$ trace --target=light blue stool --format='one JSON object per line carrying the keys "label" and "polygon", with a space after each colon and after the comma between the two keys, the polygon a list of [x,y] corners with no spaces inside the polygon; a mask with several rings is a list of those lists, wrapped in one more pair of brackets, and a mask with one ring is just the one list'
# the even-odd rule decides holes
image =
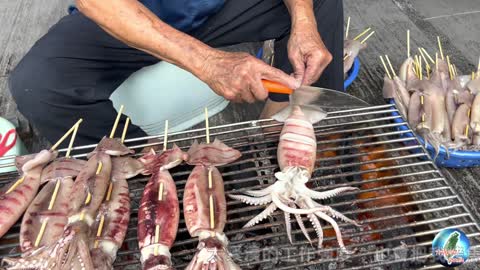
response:
{"label": "light blue stool", "polygon": [[129,116],[134,124],[140,127],[149,135],[156,135],[164,133],[164,124],[165,120],[169,120],[169,132],[176,132],[185,130],[195,125],[204,121],[204,108],[208,107],[209,115],[212,116],[220,112],[228,106],[229,102],[222,97],[216,94],[203,82],[190,73],[172,64],[163,61],[154,65],[141,69],[133,74],[121,85],[113,92],[110,98],[118,111],[121,104],[125,105],[125,114]]}

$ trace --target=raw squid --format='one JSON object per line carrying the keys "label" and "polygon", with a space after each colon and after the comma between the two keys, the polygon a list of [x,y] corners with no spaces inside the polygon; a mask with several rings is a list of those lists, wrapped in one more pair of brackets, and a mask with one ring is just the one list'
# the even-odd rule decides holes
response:
{"label": "raw squid", "polygon": [[[74,183],[72,178],[75,178],[86,163],[85,161],[71,158],[62,157],[57,159],[44,168],[41,177],[41,182],[47,182],[35,198],[28,208],[22,220],[20,235],[20,246],[23,253],[41,247],[51,245],[61,237],[68,219],[68,204],[71,199],[69,196]],[[48,226],[48,229],[41,232],[43,226]],[[38,242],[36,243],[40,233],[43,233]]]}
{"label": "raw squid", "polygon": [[358,55],[360,51],[366,48],[366,44],[356,40],[345,40],[344,43],[344,74],[346,74],[352,67],[355,59]]}
{"label": "raw squid", "polygon": [[383,95],[383,98],[388,99],[394,99],[396,94],[396,88],[395,84],[392,79],[385,75],[384,78],[384,82],[382,91]]}
{"label": "raw squid", "polygon": [[175,145],[172,149],[163,152],[159,154],[153,152],[146,155],[140,159],[145,165],[147,174],[153,174],[145,187],[141,200],[138,215],[138,237],[141,256],[142,269],[173,269],[169,250],[173,244],[177,234],[180,212],[176,186],[173,179],[168,170],[182,163],[188,156]]}
{"label": "raw squid", "polygon": [[40,186],[40,179],[43,168],[51,161],[56,158],[57,152],[42,150],[41,152],[31,155],[19,157],[16,158],[16,163],[21,177],[10,184],[3,187],[0,192],[0,237],[4,235],[11,227],[18,220],[35,196]]}
{"label": "raw squid", "polygon": [[89,159],[86,164],[77,177],[69,195],[70,200],[68,212],[68,222],[61,238],[54,243],[29,254],[20,259],[3,259],[10,266],[6,269],[29,269],[33,268],[38,269],[77,269],[79,268],[89,270],[94,268],[90,253],[89,244],[89,238],[90,230],[97,212],[103,200],[110,181],[112,164],[110,155],[124,155],[132,152],[116,139],[103,138],[95,150],[89,155]]}
{"label": "raw squid", "polygon": [[466,87],[473,95],[478,95],[476,94],[480,93],[480,73],[478,73],[477,77],[473,80],[469,81]]}
{"label": "raw squid", "polygon": [[471,138],[472,132],[469,132],[470,117],[469,119],[470,106],[466,104],[461,104],[458,108],[455,114],[452,124],[452,134],[454,139],[453,148],[458,149],[463,147],[471,143]]}
{"label": "raw squid", "polygon": [[306,185],[311,176],[315,164],[317,143],[312,122],[307,120],[318,118],[314,116],[306,115],[311,113],[318,114],[324,113],[311,110],[304,113],[301,105],[294,105],[289,110],[292,114],[286,119],[278,116],[283,114],[277,114],[274,119],[285,123],[280,136],[277,157],[281,172],[275,173],[278,182],[262,190],[245,191],[245,195],[228,195],[233,198],[252,205],[268,205],[266,209],[247,223],[244,227],[252,227],[269,216],[278,208],[284,211],[287,235],[292,242],[291,232],[290,215],[294,215],[306,238],[311,241],[302,220],[301,215],[307,215],[314,228],[318,238],[318,246],[322,247],[323,237],[323,231],[319,218],[331,224],[336,234],[337,239],[342,252],[349,253],[344,244],[339,227],[333,217],[349,223],[357,225],[357,223],[330,207],[317,203],[314,199],[320,200],[330,198],[344,192],[359,190],[357,188],[343,187],[323,192],[319,192],[309,189]]}
{"label": "raw squid", "polygon": [[219,269],[232,270],[241,269],[233,261],[227,249],[228,240],[223,232],[226,222],[227,213],[223,179],[221,174],[215,166],[232,162],[241,156],[240,152],[230,148],[224,144],[220,140],[216,140],[211,144],[199,144],[195,142],[188,152],[189,156],[187,163],[195,166],[188,179],[185,187],[183,205],[185,220],[187,228],[191,236],[199,238],[199,242],[195,256],[185,270],[209,269],[214,270]]}
{"label": "raw squid", "polygon": [[470,124],[473,134],[473,144],[477,146],[480,145],[480,95],[478,94],[477,94],[472,105],[471,116]]}
{"label": "raw squid", "polygon": [[447,87],[447,91],[445,99],[446,103],[446,108],[448,116],[449,121],[452,123],[455,112],[460,104],[459,105],[458,97],[463,90],[458,80],[454,79],[455,80],[448,80]]}

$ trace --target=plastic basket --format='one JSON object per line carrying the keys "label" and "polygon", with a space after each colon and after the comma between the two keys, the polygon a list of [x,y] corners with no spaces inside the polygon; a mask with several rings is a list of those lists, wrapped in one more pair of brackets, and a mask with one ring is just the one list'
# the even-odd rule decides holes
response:
{"label": "plastic basket", "polygon": [[[470,151],[451,150],[449,154],[450,154],[450,158],[447,158],[447,154],[445,148],[441,147],[438,155],[435,161],[437,166],[441,167],[456,168],[463,168],[476,166],[480,166],[480,152]],[[435,157],[435,151],[433,147],[428,143],[427,143],[426,147],[431,157]],[[410,129],[406,124],[401,126],[397,127],[398,130],[404,131]],[[392,120],[397,123],[406,123],[402,118],[396,118]],[[407,137],[417,136],[412,132],[401,135]],[[422,144],[425,144],[424,140],[419,135],[418,137]],[[399,116],[399,112],[393,112],[392,115],[395,116]],[[389,101],[390,104],[396,104],[391,98]]]}
{"label": "plastic basket", "polygon": [[[347,72],[347,77],[344,82],[344,91],[352,84],[354,80],[358,77],[360,69],[360,62],[358,58],[359,57],[355,58],[352,68]],[[263,48],[260,48],[256,55],[256,56],[258,59],[262,59],[263,53]]]}

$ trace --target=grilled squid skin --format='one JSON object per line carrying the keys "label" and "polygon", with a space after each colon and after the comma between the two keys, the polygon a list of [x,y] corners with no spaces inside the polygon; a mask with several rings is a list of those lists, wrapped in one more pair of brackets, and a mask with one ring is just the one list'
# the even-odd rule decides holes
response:
{"label": "grilled squid skin", "polygon": [[46,166],[42,172],[41,179],[41,183],[43,184],[49,181],[56,180],[62,178],[68,177],[75,178],[80,172],[84,167],[86,165],[86,161],[73,158],[62,157],[57,159],[53,162]]}
{"label": "grilled squid skin", "polygon": [[[183,207],[186,225],[191,237],[199,237],[199,243],[196,254],[186,269],[190,270],[205,269],[210,269],[214,270],[218,269],[233,270],[240,269],[233,261],[227,249],[228,241],[223,232],[226,223],[227,213],[223,179],[221,174],[215,166],[232,162],[241,156],[240,152],[229,147],[218,140],[211,144],[193,144],[189,151],[189,158],[186,163],[195,166],[188,179],[185,188],[183,200]],[[208,178],[211,173],[211,179]]]}
{"label": "grilled squid skin", "polygon": [[[301,215],[307,215],[308,219],[312,223],[318,238],[318,247],[322,247],[323,239],[323,231],[319,218],[331,224],[342,252],[351,253],[345,247],[340,229],[333,217],[354,225],[359,224],[330,207],[322,205],[314,200],[321,200],[333,197],[345,192],[359,190],[352,187],[343,187],[322,192],[315,191],[308,188],[306,184],[311,177],[315,163],[317,144],[313,126],[309,119],[319,118],[308,114],[320,114],[324,112],[315,110],[303,111],[302,106],[294,105],[293,108],[286,108],[292,112],[287,119],[278,116],[274,118],[285,123],[281,133],[277,155],[280,171],[275,174],[277,181],[272,185],[262,190],[254,190],[246,191],[244,195],[228,195],[232,198],[253,205],[268,205],[265,210],[248,222],[244,227],[251,227],[265,219],[277,209],[281,209],[284,213],[287,235],[292,243],[290,215],[294,215],[297,222],[306,238],[312,243],[309,235],[302,220]],[[285,115],[281,111],[278,115]]]}
{"label": "grilled squid skin", "polygon": [[[91,231],[93,237],[91,253],[94,269],[113,269],[113,263],[116,257],[117,250],[120,248],[125,238],[130,217],[130,208],[131,206],[129,194],[128,184],[125,178],[121,178],[112,182],[112,187],[111,198],[101,205]],[[102,218],[104,219],[103,227],[99,236],[97,234]]]}
{"label": "grilled squid skin", "polygon": [[142,269],[173,269],[169,250],[173,244],[177,234],[180,212],[176,186],[172,177],[167,169],[173,168],[182,162],[187,159],[188,155],[175,145],[172,149],[163,152],[159,154],[153,153],[148,154],[140,159],[145,165],[146,169],[146,173],[152,175],[145,187],[140,203],[138,215],[138,237],[141,256]]}
{"label": "grilled squid skin", "polygon": [[[19,172],[21,172],[21,177],[15,180],[1,189],[0,194],[0,237],[4,235],[13,225],[18,220],[35,196],[40,186],[40,179],[43,168],[51,161],[56,158],[58,152],[44,150],[36,154],[17,158],[16,162],[19,167]],[[15,188],[14,185],[18,185]]]}
{"label": "grilled squid skin", "polygon": [[124,155],[132,152],[129,149],[122,145],[119,140],[113,139],[103,138],[99,145],[93,154],[89,155],[89,159],[84,168],[78,175],[69,195],[68,222],[64,229],[63,236],[53,244],[46,246],[31,253],[26,254],[20,259],[12,259],[8,258],[4,259],[8,266],[7,269],[76,269],[80,268],[85,270],[94,269],[89,246],[89,239],[90,231],[99,208],[102,203],[111,178],[112,163],[110,155],[106,153]]}

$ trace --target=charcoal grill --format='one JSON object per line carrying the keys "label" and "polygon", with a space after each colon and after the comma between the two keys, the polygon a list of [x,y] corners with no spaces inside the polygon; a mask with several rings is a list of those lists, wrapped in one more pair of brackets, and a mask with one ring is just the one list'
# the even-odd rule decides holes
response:
{"label": "charcoal grill", "polygon": [[[461,194],[457,193],[429,157],[417,138],[401,136],[413,130],[399,130],[398,126],[409,126],[405,121],[393,122],[402,116],[391,116],[397,110],[393,104],[330,112],[327,118],[315,127],[318,144],[318,156],[316,169],[310,184],[314,190],[324,190],[344,186],[355,186],[361,189],[323,202],[359,221],[360,228],[340,222],[347,248],[357,250],[352,256],[339,255],[338,246],[329,226],[323,223],[326,236],[323,249],[313,248],[303,236],[296,224],[292,224],[294,243],[290,244],[286,236],[283,215],[278,211],[266,221],[251,228],[241,228],[245,223],[265,208],[260,206],[249,206],[237,201],[228,200],[228,223],[224,231],[231,241],[229,249],[242,269],[403,269],[421,268],[428,269],[440,268],[431,255],[431,243],[436,233],[447,227],[459,228],[469,236],[471,247],[469,263],[480,261],[480,230],[478,217],[474,216],[465,205]],[[275,181],[273,175],[278,169],[276,154],[280,124],[267,120],[263,120],[219,126],[210,128],[211,137],[221,139],[227,144],[241,151],[243,156],[240,160],[220,168],[224,177],[226,192],[237,192],[247,189],[266,187]],[[138,205],[147,177],[138,177],[129,181],[133,209],[127,237],[115,263],[115,269],[139,269],[139,254],[136,236],[137,213]],[[183,269],[192,257],[198,241],[189,238],[182,216],[177,239],[172,251],[172,258],[177,269]],[[18,256],[18,223],[0,241],[0,256]],[[205,140],[205,130],[198,129],[184,132],[169,134],[169,141],[187,149],[194,139]],[[172,171],[181,201],[185,183],[192,167],[182,165]],[[137,150],[152,144],[145,143],[153,137],[127,139],[128,146]],[[92,151],[94,144],[75,148],[76,157],[84,157],[83,152]],[[0,175],[0,184],[8,183],[18,176],[14,173]],[[307,227],[314,240],[313,228]]]}

